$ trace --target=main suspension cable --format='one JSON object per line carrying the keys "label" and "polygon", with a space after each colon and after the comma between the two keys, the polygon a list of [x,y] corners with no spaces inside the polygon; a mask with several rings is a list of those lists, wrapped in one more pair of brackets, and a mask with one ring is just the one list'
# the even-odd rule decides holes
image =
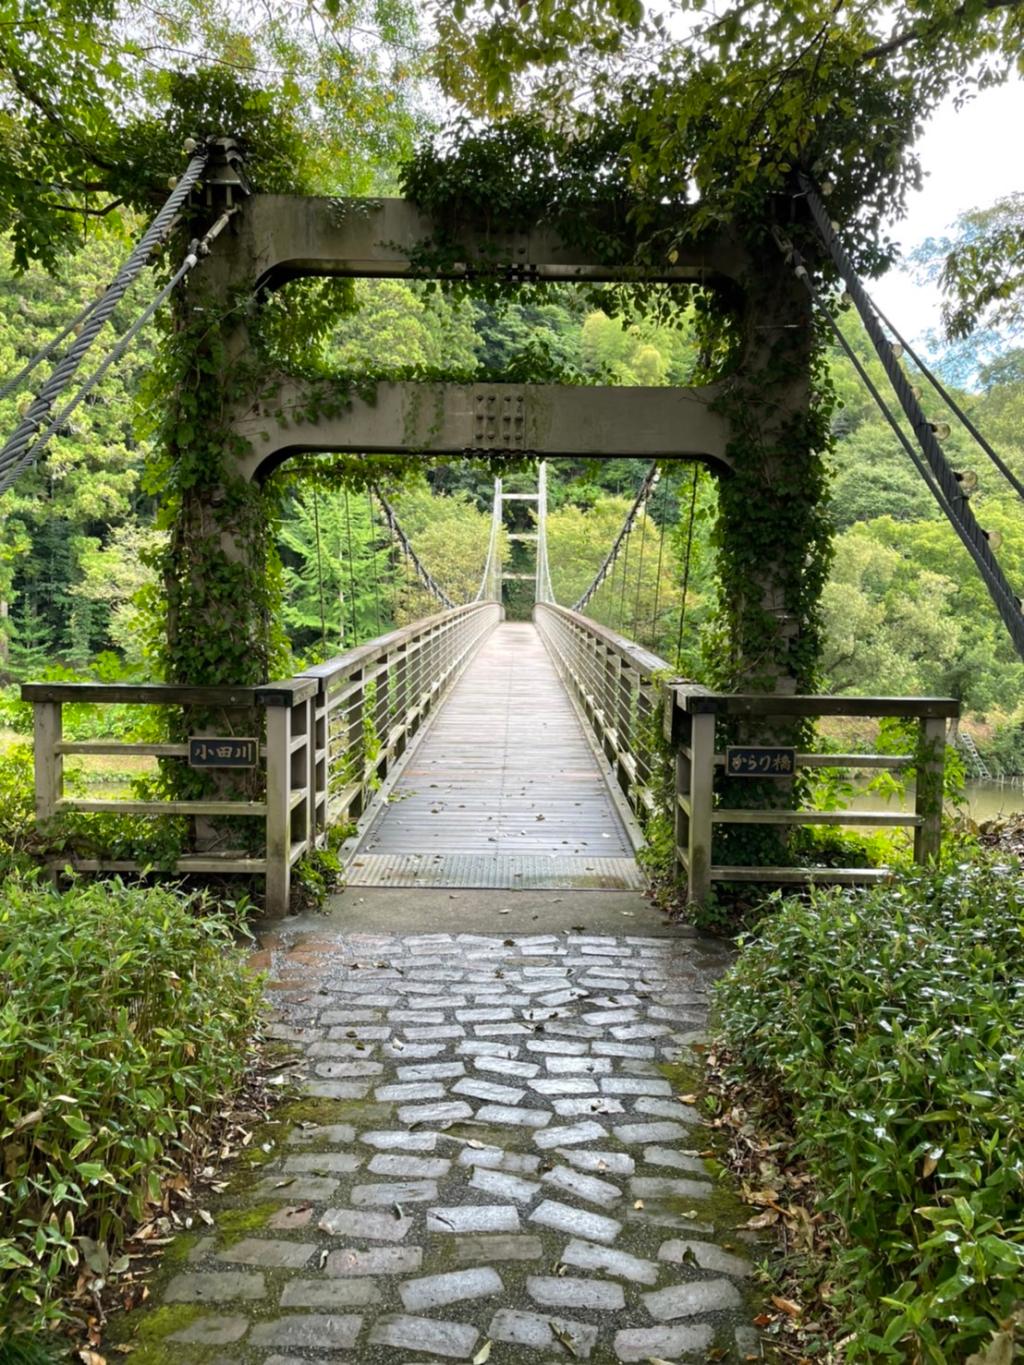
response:
{"label": "main suspension cable", "polygon": [[[995,558],[987,536],[978,523],[956,476],[937,441],[933,427],[923,412],[847,254],[839,241],[816,189],[808,177],[801,173],[800,182],[817,229],[860,315],[932,473],[934,483],[941,491],[940,507],[975,562],[1019,654],[1024,658],[1024,616],[1021,611],[1021,604]],[[807,267],[789,243],[781,242],[783,247],[812,298],[817,297]]]}
{"label": "main suspension cable", "polygon": [[57,398],[73,377],[81,362],[122,297],[146,264],[153,250],[169,233],[181,208],[203,171],[209,158],[209,150],[204,148],[193,156],[175,188],[101,298],[90,312],[81,332],[55,367],[11,436],[0,451],[0,493],[10,485],[10,470],[23,468],[25,453]]}
{"label": "main suspension cable", "polygon": [[0,475],[0,495],[9,488],[28,464],[39,457],[53,436],[62,429],[72,414],[97,386],[115,363],[119,361],[142,330],[185,277],[208,253],[211,244],[222,231],[236,210],[232,208],[223,212],[201,240],[193,240],[181,265],[97,367],[86,379],[70,401],[52,417],[44,429],[29,445],[15,465]]}
{"label": "main suspension cable", "polygon": [[50,357],[64,339],[78,328],[99,304],[100,298],[96,298],[89,301],[72,320],[54,337],[28,360],[21,370],[0,388],[0,402],[18,389],[31,372]]}
{"label": "main suspension cable", "polygon": [[457,606],[450,597],[440,586],[426,568],[413,548],[397,517],[395,510],[378,486],[374,485],[373,489],[378,499],[386,522],[394,538],[399,544],[413,566],[417,577],[430,594],[446,608],[451,609]]}
{"label": "main suspension cable", "polygon": [[572,610],[579,612],[583,611],[615,565],[624,541],[628,536],[638,511],[651,495],[658,483],[660,472],[656,463],[652,463],[638,491],[633,503],[613,544],[590,584],[580,597],[572,604]]}

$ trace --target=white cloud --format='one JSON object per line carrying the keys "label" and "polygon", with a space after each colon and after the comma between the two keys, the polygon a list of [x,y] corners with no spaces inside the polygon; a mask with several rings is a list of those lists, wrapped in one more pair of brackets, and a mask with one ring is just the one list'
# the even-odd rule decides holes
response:
{"label": "white cloud", "polygon": [[[894,235],[908,254],[926,237],[943,235],[961,212],[988,205],[1003,196],[1024,188],[1024,172],[1019,152],[1024,130],[1024,82],[1018,76],[1005,85],[984,91],[958,111],[950,100],[940,107],[929,123],[918,147],[927,178],[923,189],[910,197],[907,217],[894,227]],[[903,334],[915,340],[940,327],[940,297],[937,287],[918,284],[907,270],[896,268],[870,288],[875,298]]]}

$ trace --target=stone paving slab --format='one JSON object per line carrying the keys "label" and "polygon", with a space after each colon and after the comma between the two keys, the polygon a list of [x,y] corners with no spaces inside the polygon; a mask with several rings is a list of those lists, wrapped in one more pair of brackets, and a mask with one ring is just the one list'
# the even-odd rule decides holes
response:
{"label": "stone paving slab", "polygon": [[489,1341],[489,1365],[549,1365],[576,1359],[607,1365],[633,1362],[759,1359],[752,1268],[759,1255],[743,1225],[750,1213],[714,1177],[698,1154],[709,1145],[697,1112],[676,1098],[692,1088],[685,1048],[703,1025],[708,984],[723,963],[722,949],[693,935],[674,938],[567,932],[516,934],[338,932],[322,927],[286,930],[269,957],[273,1036],[301,1059],[298,1101],[286,1104],[253,1142],[259,1168],[240,1172],[212,1212],[215,1222],[154,1282],[153,1307],[123,1318],[112,1330],[134,1344],[134,1365],[289,1365],[326,1360],[378,1365],[471,1361]]}

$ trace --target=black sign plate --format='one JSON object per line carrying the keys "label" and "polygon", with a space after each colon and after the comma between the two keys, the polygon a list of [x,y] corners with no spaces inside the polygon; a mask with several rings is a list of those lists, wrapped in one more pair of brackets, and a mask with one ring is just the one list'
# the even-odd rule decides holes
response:
{"label": "black sign plate", "polygon": [[789,777],[794,773],[796,762],[796,750],[792,747],[731,746],[726,749],[725,765],[728,776],[771,778]]}
{"label": "black sign plate", "polygon": [[189,738],[189,765],[195,768],[251,768],[257,765],[259,745],[256,738],[201,736]]}

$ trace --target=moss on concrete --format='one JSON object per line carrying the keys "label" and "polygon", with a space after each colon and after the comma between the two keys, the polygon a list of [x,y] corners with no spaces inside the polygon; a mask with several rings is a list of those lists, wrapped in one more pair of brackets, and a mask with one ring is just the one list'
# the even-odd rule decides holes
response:
{"label": "moss on concrete", "polygon": [[180,1365],[181,1345],[167,1340],[170,1336],[185,1329],[204,1317],[212,1315],[208,1305],[182,1303],[162,1305],[148,1310],[144,1316],[112,1320],[109,1331],[120,1345],[132,1344],[131,1359],[139,1365]]}
{"label": "moss on concrete", "polygon": [[168,1266],[178,1266],[186,1262],[189,1256],[201,1239],[202,1234],[199,1229],[180,1232],[165,1249],[161,1264]]}
{"label": "moss on concrete", "polygon": [[280,1207],[278,1203],[266,1202],[249,1207],[221,1209],[216,1215],[216,1229],[218,1249],[222,1250],[233,1245],[248,1235],[263,1227]]}

